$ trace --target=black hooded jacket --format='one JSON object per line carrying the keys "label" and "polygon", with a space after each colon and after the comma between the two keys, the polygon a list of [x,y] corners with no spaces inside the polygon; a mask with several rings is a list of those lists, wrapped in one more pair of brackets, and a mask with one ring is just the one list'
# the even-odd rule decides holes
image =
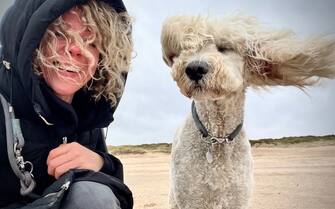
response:
{"label": "black hooded jacket", "polygon": [[[54,177],[48,175],[46,161],[49,151],[61,145],[63,137],[67,137],[68,142],[75,141],[98,153],[103,158],[104,162],[101,172],[115,177],[123,182],[123,171],[121,161],[106,152],[104,139],[101,133],[101,128],[108,126],[113,120],[114,107],[103,98],[96,102],[92,100],[88,91],[80,90],[75,94],[71,105],[56,97],[46,83],[33,73],[32,66],[33,54],[40,42],[49,24],[75,5],[84,4],[89,0],[16,0],[2,18],[0,32],[1,49],[0,56],[0,93],[13,105],[16,116],[20,121],[21,127],[25,141],[25,145],[22,152],[25,160],[33,163],[34,167],[33,174],[37,184],[34,193],[40,194],[48,186],[55,181]],[[4,115],[1,107],[0,114],[0,207],[26,199],[20,195],[20,185],[19,180],[12,171],[8,160],[6,144],[6,135]],[[103,0],[119,12],[125,12],[126,10],[121,0]]]}

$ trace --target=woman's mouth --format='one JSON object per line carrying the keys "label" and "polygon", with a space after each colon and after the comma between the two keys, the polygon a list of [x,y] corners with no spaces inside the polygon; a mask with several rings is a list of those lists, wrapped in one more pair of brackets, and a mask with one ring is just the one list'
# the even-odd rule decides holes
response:
{"label": "woman's mouth", "polygon": [[79,76],[79,72],[75,71],[67,70],[68,69],[59,68],[59,71],[58,72],[62,77],[75,78]]}

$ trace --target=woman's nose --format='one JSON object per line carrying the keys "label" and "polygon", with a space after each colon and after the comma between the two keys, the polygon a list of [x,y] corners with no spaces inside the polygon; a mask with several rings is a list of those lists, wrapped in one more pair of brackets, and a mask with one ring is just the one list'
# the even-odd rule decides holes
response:
{"label": "woman's nose", "polygon": [[80,47],[74,43],[71,43],[69,47],[69,53],[73,56],[81,56],[82,54]]}

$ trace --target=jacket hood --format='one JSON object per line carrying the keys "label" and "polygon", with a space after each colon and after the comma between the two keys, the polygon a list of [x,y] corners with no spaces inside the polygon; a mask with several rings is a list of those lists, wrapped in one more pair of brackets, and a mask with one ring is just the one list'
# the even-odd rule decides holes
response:
{"label": "jacket hood", "polygon": [[[84,4],[89,0],[16,0],[13,4],[7,11],[1,20],[0,39],[2,47],[0,53],[2,65],[0,72],[0,91],[14,107],[17,117],[43,121],[48,124],[53,124],[60,135],[66,135],[77,129],[87,130],[86,129],[106,127],[109,123],[113,121],[113,114],[117,105],[113,107],[103,96],[98,102],[93,101],[88,92],[82,89],[75,94],[72,104],[64,102],[56,96],[43,80],[38,77],[32,70],[32,62],[33,54],[38,46],[48,26],[52,22],[75,5]],[[117,13],[127,12],[122,0],[102,0],[113,8]],[[126,81],[126,75],[124,77]]]}

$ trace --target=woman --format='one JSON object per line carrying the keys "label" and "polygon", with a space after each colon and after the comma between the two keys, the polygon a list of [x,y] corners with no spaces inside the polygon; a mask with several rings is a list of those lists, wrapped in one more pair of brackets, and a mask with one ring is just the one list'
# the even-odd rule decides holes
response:
{"label": "woman", "polygon": [[[33,193],[40,194],[50,185],[71,169],[85,169],[106,174],[112,178],[116,178],[117,182],[106,185],[99,183],[83,181],[72,184],[61,208],[132,208],[131,192],[126,198],[120,190],[128,190],[123,183],[123,172],[121,162],[107,152],[101,128],[106,127],[113,121],[113,114],[122,94],[126,77],[130,64],[132,47],[130,19],[121,0],[17,0],[8,10],[2,19],[0,32],[2,49],[1,54],[2,64],[0,72],[0,92],[13,107],[17,118],[19,119],[25,143],[22,153],[25,162],[34,166],[25,169],[32,170],[32,175],[36,183]],[[0,177],[2,181],[0,189],[0,207],[19,208],[34,200],[20,193],[20,181],[13,172],[7,156],[5,118],[0,110]]]}

